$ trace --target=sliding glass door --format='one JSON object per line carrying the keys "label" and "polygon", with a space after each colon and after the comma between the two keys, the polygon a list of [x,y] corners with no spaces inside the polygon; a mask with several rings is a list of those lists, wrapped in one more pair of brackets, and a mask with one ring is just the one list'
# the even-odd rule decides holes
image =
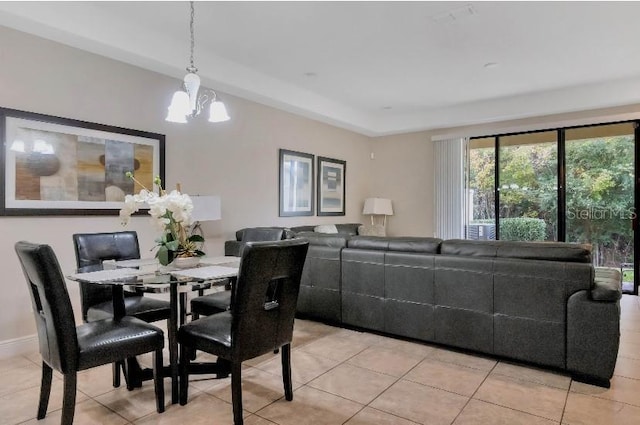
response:
{"label": "sliding glass door", "polygon": [[470,139],[467,159],[468,207],[466,235],[470,239],[487,239],[578,242],[592,244],[594,266],[615,268],[622,271],[623,291],[638,294],[638,252],[634,236],[640,181],[635,178],[640,161],[638,157],[640,134],[637,121],[619,123],[557,129],[534,132],[475,138]]}
{"label": "sliding glass door", "polygon": [[589,243],[593,246],[593,258],[594,266],[615,268],[622,271],[623,289],[627,292],[635,292],[634,277],[634,233],[632,225],[635,214],[634,204],[635,160],[634,137],[634,123],[617,124],[586,127],[566,130],[565,135],[566,165],[566,241]]}
{"label": "sliding glass door", "polygon": [[558,174],[557,131],[528,133],[498,138],[499,156],[499,168],[497,189],[499,198],[499,238],[503,240],[522,240],[526,241],[547,240],[557,240],[557,178]]}

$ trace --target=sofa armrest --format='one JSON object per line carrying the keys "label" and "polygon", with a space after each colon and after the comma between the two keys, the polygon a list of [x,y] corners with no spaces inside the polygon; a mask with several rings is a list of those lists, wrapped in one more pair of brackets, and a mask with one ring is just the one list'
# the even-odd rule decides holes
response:
{"label": "sofa armrest", "polygon": [[614,371],[619,347],[620,333],[620,302],[594,302],[586,289],[575,293],[569,297],[567,308],[567,361],[566,366],[576,380],[592,383],[609,388],[609,381]]}
{"label": "sofa armrest", "polygon": [[224,249],[225,251],[225,256],[232,256],[241,257],[242,253],[242,250],[244,243],[239,241],[233,240],[232,240],[225,241]]}
{"label": "sofa armrest", "polygon": [[591,299],[595,301],[615,302],[620,299],[622,294],[621,283],[621,273],[619,269],[597,267],[595,269],[594,286],[591,291]]}

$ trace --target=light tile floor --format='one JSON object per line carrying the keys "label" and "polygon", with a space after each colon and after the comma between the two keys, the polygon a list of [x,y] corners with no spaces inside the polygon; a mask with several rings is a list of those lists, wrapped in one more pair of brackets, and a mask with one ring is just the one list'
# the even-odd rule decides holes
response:
{"label": "light tile floor", "polygon": [[[306,320],[296,320],[292,357],[294,401],[284,401],[279,357],[271,354],[247,362],[242,376],[246,425],[406,425],[425,424],[484,425],[497,424],[512,425],[591,424],[640,425],[640,302],[637,296],[624,296],[622,300],[621,345],[615,374],[610,390],[577,382],[562,374],[434,346],[332,327]],[[167,408],[163,415],[155,412],[153,388],[149,381],[135,391],[111,387],[111,366],[105,366],[82,372],[79,377],[75,423],[83,425],[102,424],[164,424],[215,425],[232,423],[230,379],[216,380],[201,376],[191,376],[188,405],[170,405],[169,382],[165,381]],[[62,388],[60,375],[56,374],[47,417],[41,421],[35,420],[40,380],[40,362],[38,353],[0,360],[0,424],[59,424]],[[199,354],[204,359],[211,356]]]}

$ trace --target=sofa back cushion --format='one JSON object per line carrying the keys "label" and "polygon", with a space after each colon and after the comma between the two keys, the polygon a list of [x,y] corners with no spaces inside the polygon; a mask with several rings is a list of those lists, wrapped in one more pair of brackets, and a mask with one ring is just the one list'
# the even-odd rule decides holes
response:
{"label": "sofa back cushion", "polygon": [[587,263],[591,263],[591,246],[584,244],[557,242],[534,242],[512,241],[485,241],[453,239],[442,242],[440,252],[445,255],[478,256],[553,261]]}
{"label": "sofa back cushion", "polygon": [[[335,224],[336,230],[337,228],[337,233],[351,235],[358,235],[358,228],[362,223],[343,223],[341,224]],[[303,226],[299,226],[291,227],[290,230],[296,234],[303,232],[313,232],[318,225],[307,225]]]}
{"label": "sofa back cushion", "polygon": [[245,242],[268,241],[278,241],[284,238],[285,233],[283,228],[269,227],[256,227],[254,228],[248,228],[241,230],[240,241]]}
{"label": "sofa back cushion", "polygon": [[357,235],[358,233],[358,229],[361,224],[362,223],[343,223],[341,224],[336,224],[336,227],[338,231],[338,233],[352,235]]}
{"label": "sofa back cushion", "polygon": [[446,255],[474,256],[491,257],[495,257],[497,253],[497,241],[489,241],[467,240],[453,239],[451,240],[446,240],[442,242],[440,249],[441,254]]}
{"label": "sofa back cushion", "polygon": [[347,241],[349,237],[347,235],[337,234],[329,234],[310,232],[301,232],[296,234],[296,237],[300,238],[304,238],[309,240],[310,246],[322,246],[334,248],[343,248],[347,246]]}
{"label": "sofa back cushion", "polygon": [[348,248],[374,250],[393,251],[436,254],[438,253],[442,240],[437,238],[419,237],[389,237],[367,236],[353,236],[348,241]]}
{"label": "sofa back cushion", "polygon": [[556,242],[525,242],[503,241],[498,244],[497,257],[526,259],[535,260],[558,261],[586,263],[591,263],[591,245],[583,244]]}
{"label": "sofa back cushion", "polygon": [[295,226],[290,228],[290,230],[297,234],[303,232],[313,232],[315,227],[317,227],[314,225],[307,225],[303,226]]}

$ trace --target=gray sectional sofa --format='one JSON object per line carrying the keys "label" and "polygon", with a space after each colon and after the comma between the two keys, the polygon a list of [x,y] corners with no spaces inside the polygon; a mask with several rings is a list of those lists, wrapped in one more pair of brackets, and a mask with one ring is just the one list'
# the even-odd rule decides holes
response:
{"label": "gray sectional sofa", "polygon": [[620,288],[615,276],[596,279],[589,246],[563,243],[538,243],[495,241],[443,240],[432,238],[367,237],[347,234],[322,234],[302,232],[296,235],[309,239],[310,245],[304,269],[298,307],[299,315],[328,322],[446,345],[567,371],[576,379],[608,387],[614,369],[619,345]]}

